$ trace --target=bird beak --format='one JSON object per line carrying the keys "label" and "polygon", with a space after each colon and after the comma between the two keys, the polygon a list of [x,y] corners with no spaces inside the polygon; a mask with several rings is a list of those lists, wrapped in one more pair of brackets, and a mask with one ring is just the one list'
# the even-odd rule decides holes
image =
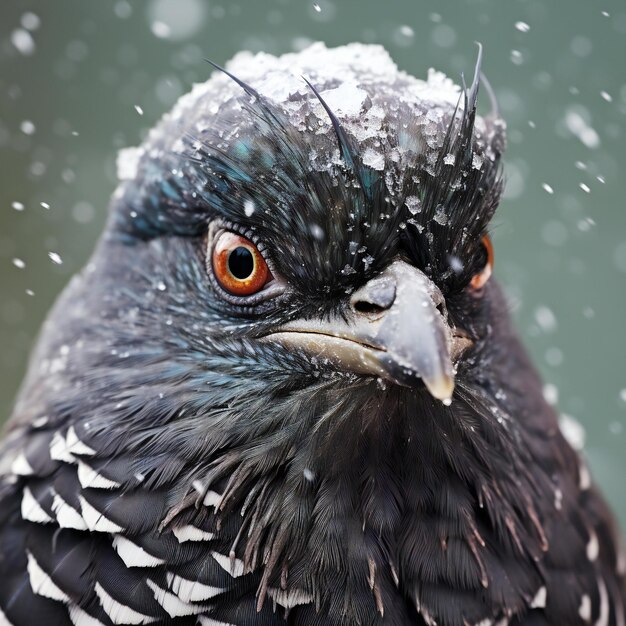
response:
{"label": "bird beak", "polygon": [[434,397],[449,405],[453,393],[455,372],[453,363],[471,343],[467,337],[451,328],[448,322],[443,295],[433,282],[417,268],[401,260],[396,260],[386,268],[384,272],[371,280],[354,293],[350,300],[350,313],[346,319],[316,320],[294,320],[265,336],[264,340],[275,341],[291,349],[301,350],[310,355],[356,373],[378,376],[403,386],[418,387],[423,383]]}

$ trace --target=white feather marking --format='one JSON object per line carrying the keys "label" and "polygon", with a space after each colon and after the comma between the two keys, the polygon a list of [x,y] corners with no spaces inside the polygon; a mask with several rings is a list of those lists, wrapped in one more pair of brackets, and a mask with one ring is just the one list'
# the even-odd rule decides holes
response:
{"label": "white feather marking", "polygon": [[120,487],[120,483],[109,479],[103,476],[84,462],[79,460],[78,463],[78,476],[80,483],[83,488],[112,489]]}
{"label": "white feather marking", "polygon": [[185,579],[168,571],[166,575],[169,587],[183,602],[199,602],[207,600],[225,591],[225,589],[211,586],[194,581]]}
{"label": "white feather marking", "polygon": [[581,599],[581,603],[578,611],[579,615],[584,621],[588,623],[591,619],[591,600],[589,595],[584,594]]}
{"label": "white feather marking", "polygon": [[205,495],[205,488],[201,481],[197,480],[192,482],[192,486],[197,493],[202,496],[204,494],[203,504],[206,506],[213,506],[217,510],[222,500],[222,496],[214,491],[208,490]]}
{"label": "white feather marking", "polygon": [[155,583],[149,579],[145,581],[153,592],[155,600],[159,603],[168,615],[173,618],[197,614],[208,610],[208,606],[196,605],[185,602],[175,595],[166,590],[161,588]]}
{"label": "white feather marking", "polygon": [[147,624],[155,622],[159,618],[154,618],[140,613],[121,603],[111,597],[101,585],[100,583],[96,582],[94,588],[103,609],[114,624],[132,625]]}
{"label": "white feather marking", "polygon": [[222,495],[219,494],[214,491],[209,490],[206,494],[202,503],[206,506],[213,506],[216,510],[221,503],[222,499]]}
{"label": "white feather marking", "polygon": [[270,598],[271,598],[278,604],[288,609],[300,605],[307,604],[312,602],[312,596],[304,591],[298,589],[284,590],[277,588],[268,588],[267,592]]}
{"label": "white feather marking", "polygon": [[121,533],[124,529],[109,519],[87,502],[84,497],[79,496],[79,500],[81,505],[82,516],[89,530],[93,532],[116,533]]}
{"label": "white feather marking", "polygon": [[122,535],[116,535],[113,539],[112,545],[122,560],[128,568],[137,567],[155,567],[163,564],[165,561],[148,553],[144,549]]}
{"label": "white feather marking", "polygon": [[598,578],[598,586],[600,601],[599,617],[595,623],[595,626],[608,626],[610,614],[610,606],[608,593],[605,582],[602,578]]}
{"label": "white feather marking", "polygon": [[237,558],[231,560],[231,557],[212,551],[211,555],[222,569],[229,573],[232,577],[236,578],[242,576],[244,573],[244,564],[242,560]]}
{"label": "white feather marking", "polygon": [[34,471],[23,452],[15,458],[11,466],[11,472],[19,476],[29,476],[34,474]]}
{"label": "white feather marking", "polygon": [[592,562],[596,560],[599,554],[599,544],[596,532],[592,528],[589,532],[590,537],[586,547],[586,553],[588,560]]}
{"label": "white feather marking", "polygon": [[54,521],[42,507],[33,495],[29,487],[24,487],[21,505],[21,514],[23,519],[26,520],[37,523],[50,523]]}
{"label": "white feather marking", "polygon": [[27,551],[27,570],[29,575],[30,585],[34,594],[64,603],[68,603],[70,599],[52,580],[48,574],[41,568],[31,553]]}
{"label": "white feather marking", "polygon": [[485,618],[487,619],[484,619],[479,622],[475,623],[475,625],[473,626],[493,626],[493,622],[491,619]]}
{"label": "white feather marking", "polygon": [[207,541],[213,539],[215,535],[212,533],[204,531],[192,525],[188,525],[172,529],[173,533],[180,544],[188,541]]}
{"label": "white feather marking", "polygon": [[49,451],[51,459],[61,462],[72,464],[76,464],[76,460],[68,450],[66,440],[59,432],[55,432],[51,442]]}
{"label": "white feather marking", "polygon": [[0,609],[0,626],[13,626],[13,624],[11,623],[3,612],[1,608]]}
{"label": "white feather marking", "polygon": [[79,512],[70,505],[57,493],[54,497],[52,505],[52,509],[55,514],[58,523],[61,528],[81,530],[87,530],[87,526],[84,521]]}
{"label": "white feather marking", "polygon": [[92,456],[96,454],[96,451],[87,445],[79,439],[73,426],[70,426],[66,435],[66,441],[67,449],[70,453],[83,456]]}
{"label": "white feather marking", "polygon": [[509,620],[508,618],[504,618],[497,622],[496,626],[509,626]]}
{"label": "white feather marking", "polygon": [[545,586],[541,586],[531,602],[530,607],[534,609],[537,608],[545,608],[547,599],[547,590]]}
{"label": "white feather marking", "polygon": [[72,605],[68,607],[68,610],[70,619],[75,626],[105,626],[102,622],[93,617],[78,607],[79,606]]}

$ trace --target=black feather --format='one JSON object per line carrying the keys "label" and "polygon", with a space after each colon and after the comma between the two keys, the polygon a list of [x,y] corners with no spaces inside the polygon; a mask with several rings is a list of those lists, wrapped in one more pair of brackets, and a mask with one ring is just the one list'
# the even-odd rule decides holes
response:
{"label": "black feather", "polygon": [[[502,293],[492,280],[478,293],[467,286],[487,261],[482,241],[500,199],[504,127],[494,104],[488,117],[477,116],[482,47],[470,87],[444,96],[396,70],[377,73],[368,59],[382,53],[369,47],[366,59],[350,48],[334,53],[341,68],[335,75],[311,62],[305,68],[307,89],[278,61],[257,60],[220,73],[161,122],[140,150],[137,170],[114,195],[109,223],[89,265],[70,285],[51,313],[0,452],[0,609],[12,625],[79,623],[89,616],[103,624],[155,619],[158,624],[253,624],[415,626],[623,624],[624,584],[611,514],[588,480],[584,464],[560,434],[556,415],[543,399],[542,385],[511,327]],[[423,386],[407,387],[350,371],[262,338],[294,319],[351,320],[350,295],[399,259],[427,275],[443,297],[451,326],[474,343],[456,362],[456,390],[450,407],[433,398]],[[234,231],[255,244],[283,289],[281,295],[238,303],[222,294],[213,274],[208,243],[219,228]],[[349,85],[348,74],[356,78],[361,107],[358,116],[333,103],[332,90]],[[33,588],[28,553],[55,588],[56,600]],[[269,97],[265,80],[277,71],[285,97]]]}

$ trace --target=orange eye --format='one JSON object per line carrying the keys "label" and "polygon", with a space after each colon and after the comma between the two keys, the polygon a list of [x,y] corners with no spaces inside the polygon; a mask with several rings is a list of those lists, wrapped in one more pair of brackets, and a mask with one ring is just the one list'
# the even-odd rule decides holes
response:
{"label": "orange eye", "polygon": [[232,232],[224,232],[219,235],[212,252],[212,262],[214,274],[220,285],[230,294],[238,296],[246,296],[254,294],[261,290],[271,276],[268,266],[257,248],[249,239]]}
{"label": "orange eye", "polygon": [[494,261],[494,253],[492,244],[489,236],[484,236],[482,239],[482,243],[486,249],[487,255],[487,261],[482,271],[471,278],[470,285],[475,290],[482,288],[488,281],[492,273]]}

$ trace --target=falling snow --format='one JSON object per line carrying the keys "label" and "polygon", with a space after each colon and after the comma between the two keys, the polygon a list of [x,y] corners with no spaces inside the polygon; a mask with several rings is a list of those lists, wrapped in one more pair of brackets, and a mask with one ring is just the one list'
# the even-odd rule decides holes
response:
{"label": "falling snow", "polygon": [[28,135],[32,135],[34,134],[36,129],[34,124],[32,121],[28,120],[24,120],[20,125],[20,129],[24,134]]}
{"label": "falling snow", "polygon": [[545,332],[551,332],[555,330],[557,326],[557,321],[555,316],[552,310],[546,306],[540,306],[535,309],[535,319],[540,328]]}
{"label": "falling snow", "polygon": [[565,438],[573,448],[580,451],[584,449],[586,438],[586,432],[584,428],[576,419],[571,416],[566,414],[562,414],[559,419],[559,424],[561,432]]}
{"label": "falling snow", "polygon": [[579,111],[571,109],[566,114],[565,119],[565,123],[569,131],[581,141],[586,147],[594,149],[600,147],[600,137],[596,131]]}
{"label": "falling snow", "polygon": [[11,42],[18,52],[25,56],[30,56],[34,53],[36,48],[34,39],[28,30],[22,29],[21,28],[13,31],[11,35]]}
{"label": "falling snow", "polygon": [[543,388],[543,394],[545,399],[550,405],[554,406],[558,403],[559,397],[559,391],[556,385],[550,383],[546,383]]}
{"label": "falling snow", "polygon": [[163,39],[168,39],[171,33],[170,27],[166,23],[159,21],[154,21],[151,25],[151,29],[153,34],[157,37]]}

